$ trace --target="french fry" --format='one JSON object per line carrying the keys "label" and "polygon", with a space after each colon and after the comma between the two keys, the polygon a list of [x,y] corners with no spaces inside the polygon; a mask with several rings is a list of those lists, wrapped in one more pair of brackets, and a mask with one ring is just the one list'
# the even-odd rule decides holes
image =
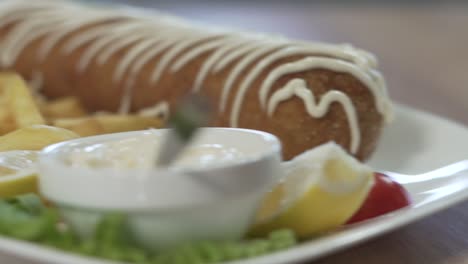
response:
{"label": "french fry", "polygon": [[44,110],[45,108],[48,104],[48,100],[42,95],[36,92],[37,93],[33,93],[33,98],[35,103],[39,109],[39,110],[42,114],[44,117]]}
{"label": "french fry", "polygon": [[24,127],[19,129],[0,137],[0,151],[21,150],[40,150],[49,145],[63,141],[73,139],[79,137],[76,133],[65,129],[59,128],[43,125],[31,125],[33,126]]}
{"label": "french fry", "polygon": [[51,125],[68,129],[75,132],[80,135],[85,136],[101,134],[141,130],[152,128],[158,128],[162,127],[163,123],[162,119],[130,115],[123,115],[102,114],[93,116],[81,118],[59,119],[53,121]]}
{"label": "french fry", "polygon": [[0,177],[5,176],[10,174],[15,173],[15,170],[12,169],[4,166],[0,166]]}
{"label": "french fry", "polygon": [[57,119],[52,122],[53,126],[62,128],[70,130],[83,137],[85,136],[89,136],[102,134],[106,133],[103,127],[95,118],[91,117],[86,117],[84,118],[69,118]]}
{"label": "french fry", "polygon": [[4,135],[13,131],[16,129],[16,125],[14,121],[11,116],[4,116],[3,110],[4,109],[0,110],[0,136]]}
{"label": "french fry", "polygon": [[100,115],[93,117],[103,126],[105,133],[111,133],[131,131],[148,129],[149,128],[161,128],[163,125],[163,121],[157,118],[147,117],[132,115],[109,115],[103,114],[105,115]]}
{"label": "french fry", "polygon": [[7,103],[7,100],[5,95],[3,89],[0,89],[0,136],[8,133],[16,129],[16,125],[11,112]]}
{"label": "french fry", "polygon": [[88,114],[84,107],[80,102],[80,100],[76,97],[71,96],[69,97],[65,97],[61,98],[48,102],[43,105],[41,110],[45,117],[50,120],[54,119],[65,118],[73,118],[84,117]]}
{"label": "french fry", "polygon": [[[104,113],[89,115],[77,97],[67,97],[49,101],[40,95],[31,93],[24,80],[18,74],[5,72],[0,74],[0,151],[19,150],[39,150],[50,144],[82,136],[88,136],[111,133],[140,130],[151,128],[159,128],[163,126],[164,120],[158,117],[137,115],[123,115]],[[47,122],[55,127],[44,125]]]}
{"label": "french fry", "polygon": [[29,89],[24,81],[18,74],[5,72],[7,73],[0,73],[0,87],[5,95],[6,95],[7,103],[12,114],[14,118],[16,124],[18,128],[25,127],[32,125],[36,125],[45,124],[45,121],[41,114]]}

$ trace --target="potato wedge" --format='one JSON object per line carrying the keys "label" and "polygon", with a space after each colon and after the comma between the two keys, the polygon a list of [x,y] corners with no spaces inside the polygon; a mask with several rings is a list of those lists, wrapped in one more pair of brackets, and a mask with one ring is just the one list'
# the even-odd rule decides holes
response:
{"label": "potato wedge", "polygon": [[0,87],[3,91],[6,97],[7,103],[15,121],[17,127],[20,128],[29,126],[34,125],[38,125],[45,124],[45,121],[40,112],[31,93],[25,82],[18,74],[5,72],[7,73],[0,73]]}
{"label": "potato wedge", "polygon": [[15,173],[15,170],[12,169],[4,166],[0,165],[0,177],[8,175]]}
{"label": "potato wedge", "polygon": [[43,106],[41,110],[45,117],[50,120],[52,119],[65,118],[72,118],[85,117],[87,114],[87,112],[77,97],[69,96],[71,97],[65,97],[57,99],[52,101],[46,102]]}
{"label": "potato wedge", "polygon": [[65,129],[59,128],[43,125],[32,125],[30,126],[21,128],[5,135],[0,137],[0,151],[21,150],[40,150],[49,145],[63,141],[72,139],[80,137],[75,133]]}
{"label": "potato wedge", "polygon": [[39,109],[39,110],[42,114],[44,117],[44,110],[47,106],[48,105],[48,101],[43,95],[39,94],[36,92],[37,93],[33,93],[33,98],[35,103]]}
{"label": "potato wedge", "polygon": [[57,119],[52,122],[53,126],[62,128],[70,130],[83,137],[102,134],[106,133],[102,125],[96,119],[91,117],[86,118],[67,118]]}
{"label": "potato wedge", "polygon": [[0,86],[0,135],[3,135],[12,131],[16,129],[16,125],[13,118],[11,111],[10,112],[8,101],[5,94],[5,90]]}
{"label": "potato wedge", "polygon": [[[4,135],[13,131],[16,130],[16,124],[13,119],[9,116],[1,116],[1,113],[0,114],[0,136]],[[1,112],[1,109],[0,111]]]}

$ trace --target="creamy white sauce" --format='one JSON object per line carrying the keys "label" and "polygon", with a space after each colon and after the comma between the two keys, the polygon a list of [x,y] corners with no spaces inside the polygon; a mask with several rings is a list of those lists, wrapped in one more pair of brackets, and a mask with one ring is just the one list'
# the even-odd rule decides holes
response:
{"label": "creamy white sauce", "polygon": [[[314,118],[321,118],[327,113],[332,102],[339,102],[346,114],[349,126],[351,142],[349,147],[354,154],[358,151],[361,139],[355,106],[348,95],[338,90],[330,90],[318,103],[305,79],[294,79],[276,91],[272,91],[273,86],[281,77],[314,69],[326,69],[352,75],[367,87],[374,97],[376,108],[386,121],[392,120],[392,107],[387,93],[384,79],[376,69],[377,61],[373,55],[348,44],[338,45],[292,41],[282,37],[231,31],[199,26],[165,14],[141,12],[136,9],[100,9],[90,8],[65,1],[32,1],[5,0],[0,6],[0,27],[12,23],[16,24],[10,32],[0,40],[0,67],[9,67],[14,63],[26,46],[42,37],[36,60],[43,61],[58,43],[73,32],[93,23],[104,23],[76,33],[64,43],[62,50],[64,57],[79,49],[85,47],[76,67],[78,73],[85,71],[93,61],[102,66],[110,62],[110,58],[122,49],[127,48],[126,53],[117,60],[111,78],[117,84],[123,84],[124,94],[121,99],[120,112],[126,113],[131,110],[132,96],[137,76],[145,66],[152,72],[148,82],[156,85],[165,72],[176,73],[185,66],[202,55],[208,53],[198,70],[192,85],[192,92],[198,92],[203,89],[204,82],[210,74],[218,74],[230,65],[230,69],[220,88],[219,111],[228,111],[230,126],[235,127],[239,125],[239,120],[246,95],[255,80],[266,75],[258,92],[258,103],[273,119],[276,108],[281,107],[280,102],[296,97],[303,101],[308,114]],[[269,72],[265,72],[268,67],[280,60],[290,58],[300,54],[300,59],[279,65]],[[162,99],[159,104],[167,106],[158,109],[168,115],[168,103]],[[227,104],[230,98],[233,98],[230,110]],[[251,67],[249,72],[244,72],[247,67]],[[158,62],[153,60],[160,55]]]}
{"label": "creamy white sauce", "polygon": [[[145,136],[135,137],[117,141],[113,141],[75,148],[66,161],[70,165],[74,167],[116,168],[120,169],[135,168],[153,168],[161,145],[161,137],[153,135],[143,135]],[[221,144],[195,144],[187,147],[175,161],[171,165],[171,167],[178,168],[194,168],[199,169],[241,162],[249,158],[249,154],[232,147]]]}

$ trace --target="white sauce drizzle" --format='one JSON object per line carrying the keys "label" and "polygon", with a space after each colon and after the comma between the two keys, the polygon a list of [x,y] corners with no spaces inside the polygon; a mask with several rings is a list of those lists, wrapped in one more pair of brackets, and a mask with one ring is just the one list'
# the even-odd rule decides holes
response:
{"label": "white sauce drizzle", "polygon": [[309,115],[315,118],[320,118],[327,114],[331,104],[334,102],[339,102],[342,106],[347,116],[350,129],[351,138],[350,143],[350,149],[352,153],[356,153],[358,150],[360,142],[360,130],[358,124],[357,114],[349,97],[342,92],[333,90],[328,92],[321,97],[320,102],[317,101],[312,90],[307,87],[307,83],[302,79],[296,79],[291,80],[283,87],[273,93],[269,100],[267,110],[268,115],[272,117],[279,103],[295,96],[299,97],[303,101]]}
{"label": "white sauce drizzle", "polygon": [[384,113],[387,108],[387,102],[381,93],[381,90],[377,85],[369,76],[363,72],[354,64],[340,60],[330,58],[312,57],[307,57],[295,62],[285,64],[278,67],[269,73],[267,77],[264,81],[260,89],[260,102],[263,107],[266,107],[267,97],[269,92],[276,80],[285,75],[318,68],[329,69],[338,72],[348,73],[352,75],[362,82],[371,92],[374,96],[376,102],[376,106],[380,113]]}
{"label": "white sauce drizzle", "polygon": [[35,93],[35,95],[39,94],[40,90],[42,87],[44,83],[44,78],[42,73],[38,71],[36,71],[32,73],[31,78],[28,83],[28,85],[31,89],[34,95]]}
{"label": "white sauce drizzle", "polygon": [[238,49],[233,51],[220,60],[214,65],[213,72],[216,73],[220,72],[222,70],[228,65],[235,60],[249,52],[253,50],[261,48],[262,44],[261,46],[259,43],[253,43],[255,44],[245,45]]}
{"label": "white sauce drizzle", "polygon": [[[60,41],[69,36],[60,52],[66,56],[86,45],[75,69],[81,73],[94,61],[99,65],[105,65],[118,52],[125,48],[126,52],[117,60],[112,75],[112,82],[125,84],[119,112],[128,112],[131,107],[133,87],[136,83],[136,77],[146,65],[151,68],[149,83],[157,83],[167,69],[173,74],[206,53],[206,58],[202,62],[194,81],[192,91],[199,92],[206,78],[211,74],[216,74],[230,66],[223,84],[219,104],[220,111],[226,111],[229,96],[234,96],[229,115],[230,125],[234,127],[238,126],[239,120],[246,94],[255,81],[275,62],[302,54],[301,59],[282,64],[266,74],[258,93],[259,104],[271,117],[281,102],[296,96],[302,100],[309,115],[315,118],[322,118],[328,111],[331,103],[336,102],[341,104],[347,116],[351,139],[350,148],[353,153],[358,151],[360,144],[360,132],[356,110],[349,96],[337,90],[331,90],[321,97],[320,102],[316,102],[313,92],[308,88],[306,80],[295,78],[269,95],[272,88],[281,77],[314,69],[327,69],[352,75],[366,86],[375,98],[376,108],[386,121],[392,119],[392,110],[383,77],[375,69],[377,65],[376,58],[371,54],[347,44],[337,45],[291,41],[280,37],[236,32],[224,32],[213,29],[202,30],[199,26],[191,25],[181,20],[168,15],[160,14],[156,16],[131,10],[110,9],[93,9],[63,1],[29,1],[8,0],[0,4],[0,28],[14,22],[13,28],[0,41],[1,68],[11,66],[26,47],[34,41],[42,37],[36,59],[42,62]],[[150,108],[142,110],[138,113],[145,115],[162,112],[169,115],[169,104],[164,100]],[[79,30],[83,27],[99,23],[103,23],[88,28],[70,36],[72,32]],[[243,72],[249,65],[253,68],[243,76]],[[234,86],[237,82],[241,83],[236,91]],[[160,55],[158,61],[153,60]]]}
{"label": "white sauce drizzle", "polygon": [[135,79],[136,78],[130,77],[124,84],[123,90],[123,94],[121,98],[119,107],[118,112],[121,114],[127,114],[130,112],[131,106],[131,101],[133,97],[132,95],[132,91],[131,87],[134,85]]}
{"label": "white sauce drizzle", "polygon": [[[120,41],[116,41],[112,43],[113,45],[104,50],[98,57],[98,63],[102,65],[107,63],[108,60],[117,52],[127,47],[130,47],[131,44],[137,43],[138,40],[143,40],[141,39],[145,36],[141,35],[133,35],[135,36],[124,38],[119,38]],[[115,78],[114,81],[118,81]]]}
{"label": "white sauce drizzle", "polygon": [[171,61],[181,52],[185,49],[197,43],[210,38],[211,38],[215,37],[211,35],[203,35],[199,36],[200,35],[197,36],[192,38],[187,40],[188,41],[178,43],[174,46],[164,55],[163,56],[158,63],[150,78],[150,82],[152,83],[156,83],[159,79],[167,66],[169,63]]}
{"label": "white sauce drizzle", "polygon": [[[9,5],[7,1],[6,5],[5,3],[0,3],[0,27],[2,27],[14,22],[22,20],[25,16],[30,15],[29,12],[35,13],[41,11],[41,9],[37,8],[26,8],[26,6],[23,6],[23,8],[14,9],[16,7],[12,1]],[[9,9],[13,8],[13,10]]]}
{"label": "white sauce drizzle", "polygon": [[170,106],[168,102],[164,101],[162,101],[150,107],[144,108],[138,111],[138,114],[142,116],[151,117],[161,117],[166,120],[169,116],[170,110]]}
{"label": "white sauce drizzle", "polygon": [[279,48],[279,45],[272,45],[269,43],[265,43],[262,45],[260,44],[254,51],[248,54],[237,63],[234,67],[230,73],[227,78],[223,89],[220,102],[220,111],[224,112],[226,106],[229,94],[235,81],[245,68],[260,57],[267,53]]}
{"label": "white sauce drizzle", "polygon": [[205,52],[212,50],[221,46],[224,45],[225,41],[224,39],[216,41],[206,43],[193,48],[194,49],[190,50],[184,54],[175,62],[171,68],[171,72],[176,72],[178,71],[187,64],[191,61],[199,56]]}
{"label": "white sauce drizzle", "polygon": [[[132,31],[136,30],[139,24],[131,23],[121,23],[117,28],[113,28],[113,30],[110,30],[107,35],[100,34],[94,41],[93,45],[84,51],[78,64],[78,68],[80,72],[84,71],[89,64],[98,56],[100,51],[104,53],[106,46],[114,44],[119,41],[123,39],[127,39],[127,34],[131,33]],[[99,65],[103,65],[106,58],[99,58],[97,61]],[[109,55],[112,55],[114,48]],[[115,45],[119,47],[121,45]],[[141,35],[137,37],[142,37]]]}
{"label": "white sauce drizzle", "polygon": [[149,50],[145,53],[142,54],[131,68],[130,71],[131,74],[135,74],[139,72],[148,63],[162,52],[178,41],[177,37],[176,39],[172,39],[162,40],[160,45],[158,46],[153,49]]}
{"label": "white sauce drizzle", "polygon": [[90,20],[92,21],[87,21],[82,23],[75,21],[65,21],[62,26],[61,30],[55,31],[50,34],[41,44],[38,51],[38,59],[41,63],[47,58],[50,53],[59,42],[66,36],[80,27],[83,26],[94,23],[94,21]]}
{"label": "white sauce drizzle", "polygon": [[229,52],[233,49],[238,48],[247,44],[247,40],[242,39],[240,40],[226,41],[223,46],[218,49],[214,52],[212,54],[203,64],[200,69],[197,75],[193,89],[193,92],[198,92],[201,90],[203,82],[212,69],[215,63],[221,59],[225,54]]}
{"label": "white sauce drizzle", "polygon": [[107,24],[97,26],[87,31],[82,32],[79,34],[74,35],[72,38],[67,40],[62,49],[62,53],[66,55],[68,55],[77,49],[89,42],[97,38],[102,35],[102,33],[107,31],[108,32],[112,30],[115,26],[115,24],[113,23],[105,23]]}
{"label": "white sauce drizzle", "polygon": [[[144,51],[148,50],[148,49],[157,44],[161,40],[153,39],[149,39],[141,42],[136,45],[133,46],[123,57],[120,63],[118,64],[113,77],[114,81],[118,82],[119,81],[123,78],[125,73],[135,60],[136,59],[142,54],[144,55]],[[129,74],[132,76],[135,74]]]}
{"label": "white sauce drizzle", "polygon": [[82,53],[80,60],[79,60],[77,65],[77,69],[79,73],[83,73],[93,60],[99,53],[101,51],[108,45],[109,45],[115,41],[115,40],[120,38],[120,36],[112,35],[110,36],[104,37],[100,39],[95,40],[95,41],[94,45],[93,45]]}
{"label": "white sauce drizzle", "polygon": [[17,58],[27,45],[48,33],[52,29],[55,24],[64,22],[64,18],[57,18],[43,21],[41,16],[31,16],[31,20],[24,20],[18,23],[9,33],[7,37],[3,40],[2,49],[2,64],[8,67],[12,65],[17,59]]}

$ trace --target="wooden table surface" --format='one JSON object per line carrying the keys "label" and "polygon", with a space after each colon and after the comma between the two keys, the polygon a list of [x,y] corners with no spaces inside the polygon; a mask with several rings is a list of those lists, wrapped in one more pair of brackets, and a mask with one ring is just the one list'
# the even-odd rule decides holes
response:
{"label": "wooden table surface", "polygon": [[[307,4],[297,5],[265,4],[259,3],[248,6],[245,2],[234,4],[214,3],[196,4],[160,5],[159,8],[191,18],[211,23],[224,24],[254,30],[280,33],[296,38],[333,42],[348,42],[375,53],[379,59],[381,68],[386,77],[390,94],[396,101],[450,118],[468,125],[468,54],[465,50],[468,46],[468,6],[433,5],[429,6],[359,6],[355,7],[316,5]],[[468,263],[468,202],[457,206],[361,245],[313,262],[319,264],[348,263],[365,264],[369,263],[390,264],[400,263],[443,264]]]}

